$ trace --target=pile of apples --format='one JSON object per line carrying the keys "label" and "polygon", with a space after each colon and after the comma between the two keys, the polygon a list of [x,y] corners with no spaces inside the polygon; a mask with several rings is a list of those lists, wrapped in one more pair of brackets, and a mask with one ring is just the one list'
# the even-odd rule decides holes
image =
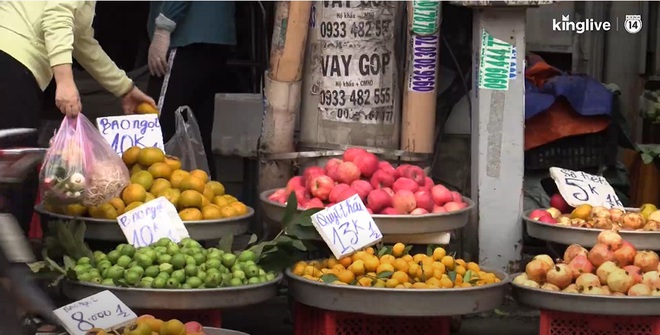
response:
{"label": "pile of apples", "polygon": [[588,250],[577,244],[570,245],[566,250],[562,259],[555,261],[548,255],[539,255],[527,264],[525,272],[517,276],[513,282],[522,286],[566,293],[576,293],[592,295],[627,296],[649,296],[660,297],[660,267],[658,254],[652,251],[637,251],[633,245],[626,241],[615,231],[605,230],[598,235],[598,243]]}
{"label": "pile of apples", "polygon": [[348,148],[341,159],[335,158],[329,160],[325,167],[315,166],[307,168],[301,176],[295,176],[288,181],[286,188],[279,189],[269,196],[270,201],[285,204],[290,194],[294,192],[300,209],[325,208],[347,199],[357,194],[362,200],[371,214],[397,215],[402,214],[418,215],[432,213],[445,213],[459,210],[468,207],[460,193],[452,191],[440,184],[434,184],[433,180],[427,176],[422,168],[407,163],[394,168],[388,161],[380,161],[377,156],[361,148]]}
{"label": "pile of apples", "polygon": [[533,220],[545,223],[554,224],[567,227],[579,227],[609,230],[613,229],[617,230],[642,231],[660,231],[660,211],[652,204],[645,204],[641,206],[639,212],[626,212],[622,209],[614,208],[609,209],[601,206],[593,206],[586,204],[580,205],[574,208],[568,205],[560,194],[556,194],[552,196],[550,203],[551,207],[547,209],[537,209],[532,211],[529,216]]}

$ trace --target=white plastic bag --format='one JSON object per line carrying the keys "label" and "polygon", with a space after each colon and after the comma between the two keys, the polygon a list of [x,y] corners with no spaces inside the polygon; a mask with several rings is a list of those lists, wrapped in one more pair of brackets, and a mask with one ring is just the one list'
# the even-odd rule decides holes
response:
{"label": "white plastic bag", "polygon": [[182,169],[189,171],[196,169],[204,170],[208,175],[210,173],[207,159],[198,124],[189,106],[181,106],[175,112],[175,133],[171,139],[164,145],[165,151],[168,155],[177,156],[180,160],[182,165]]}

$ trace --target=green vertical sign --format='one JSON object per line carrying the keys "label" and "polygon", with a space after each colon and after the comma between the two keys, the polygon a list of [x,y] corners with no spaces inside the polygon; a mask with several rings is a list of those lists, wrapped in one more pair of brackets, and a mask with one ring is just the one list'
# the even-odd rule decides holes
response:
{"label": "green vertical sign", "polygon": [[512,45],[495,38],[483,29],[480,55],[479,70],[479,88],[483,89],[500,90],[508,90],[509,84],[509,76],[511,64],[512,50]]}
{"label": "green vertical sign", "polygon": [[432,0],[412,0],[412,33],[419,35],[431,35],[436,33],[438,29],[440,10],[440,2]]}

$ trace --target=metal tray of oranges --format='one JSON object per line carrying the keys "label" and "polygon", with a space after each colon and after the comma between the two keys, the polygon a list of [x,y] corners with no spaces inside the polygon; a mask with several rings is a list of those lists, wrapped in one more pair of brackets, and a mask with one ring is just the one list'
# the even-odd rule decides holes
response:
{"label": "metal tray of oranges", "polygon": [[[239,235],[247,232],[250,224],[249,220],[254,214],[254,209],[248,206],[248,211],[245,215],[229,218],[215,220],[183,221],[189,233],[191,238],[200,241],[219,239],[229,234],[235,235]],[[121,242],[125,242],[126,238],[116,220],[101,219],[86,217],[78,217],[54,213],[46,211],[41,204],[34,207],[35,211],[40,214],[43,220],[79,220],[86,223],[86,231],[85,238],[102,241]]]}
{"label": "metal tray of oranges", "polygon": [[286,269],[286,274],[289,291],[294,300],[307,305],[327,310],[373,315],[392,316],[445,316],[460,315],[483,312],[495,309],[503,304],[505,295],[508,288],[509,276],[501,271],[488,269],[484,270],[495,274],[501,281],[497,283],[467,288],[436,289],[382,288],[330,284],[318,281],[313,281],[293,274],[291,269]]}
{"label": "metal tray of oranges", "polygon": [[[569,227],[556,224],[545,223],[533,220],[529,216],[532,210],[524,211],[521,217],[526,226],[527,233],[532,237],[542,240],[568,245],[573,244],[579,244],[585,247],[592,247],[596,244],[598,235],[603,229],[578,227]],[[637,249],[660,250],[660,231],[643,231],[621,230],[617,232],[627,241],[634,245]]]}
{"label": "metal tray of oranges", "polygon": [[[467,224],[470,212],[474,206],[474,202],[463,195],[463,200],[468,207],[448,213],[436,213],[417,215],[387,215],[375,214],[371,216],[383,235],[402,235],[421,234],[447,232],[464,227]],[[270,219],[276,222],[280,222],[284,216],[285,209],[285,205],[271,201],[267,198],[277,190],[275,189],[265,191],[260,194],[260,198],[265,215]]]}
{"label": "metal tray of oranges", "polygon": [[277,288],[283,277],[281,272],[274,280],[262,283],[230,287],[199,289],[154,289],[113,287],[92,283],[64,280],[62,284],[63,295],[74,300],[79,300],[100,292],[107,290],[113,293],[130,308],[139,309],[165,309],[169,308],[180,310],[225,309],[242,307],[265,302],[277,295]]}
{"label": "metal tray of oranges", "polygon": [[[598,315],[637,316],[645,316],[660,315],[660,298],[656,297],[592,295],[560,292],[545,290],[537,288],[527,287],[511,282],[513,298],[518,302],[528,306],[540,309],[551,310],[572,313],[577,313]],[[517,277],[520,273],[511,275],[511,279]]]}

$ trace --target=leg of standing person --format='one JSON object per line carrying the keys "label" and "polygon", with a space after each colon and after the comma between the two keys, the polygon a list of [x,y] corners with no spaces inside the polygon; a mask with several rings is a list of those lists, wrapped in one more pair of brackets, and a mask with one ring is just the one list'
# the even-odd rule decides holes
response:
{"label": "leg of standing person", "polygon": [[[0,122],[0,129],[21,128],[39,128],[43,97],[43,93],[32,73],[18,61],[0,50],[0,100],[0,113],[3,117]],[[6,198],[3,205],[15,216],[23,229],[27,234],[33,211],[33,206],[36,198],[38,182],[35,173],[24,184],[13,187],[7,192],[2,192]],[[36,146],[38,141],[38,134],[34,134],[34,136],[14,145],[18,146]]]}

